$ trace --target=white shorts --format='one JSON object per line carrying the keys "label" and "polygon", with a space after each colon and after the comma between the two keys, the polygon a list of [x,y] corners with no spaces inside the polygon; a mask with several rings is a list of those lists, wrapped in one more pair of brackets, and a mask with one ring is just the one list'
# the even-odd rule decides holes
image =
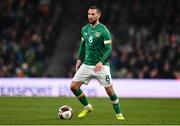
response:
{"label": "white shorts", "polygon": [[108,87],[112,85],[112,80],[110,72],[110,67],[108,66],[103,65],[103,66],[100,71],[96,73],[95,70],[95,66],[85,65],[87,64],[82,64],[78,70],[75,74],[73,78],[73,81],[79,81],[77,82],[81,81],[84,82],[82,83],[87,85],[90,81],[90,80],[94,78],[97,79],[101,86],[102,85],[104,87]]}

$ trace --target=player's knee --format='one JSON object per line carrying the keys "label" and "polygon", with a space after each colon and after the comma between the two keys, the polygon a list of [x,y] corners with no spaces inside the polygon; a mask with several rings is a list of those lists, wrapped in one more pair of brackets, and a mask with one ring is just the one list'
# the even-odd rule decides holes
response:
{"label": "player's knee", "polygon": [[75,87],[73,83],[71,83],[70,88],[71,91],[75,90]]}
{"label": "player's knee", "polygon": [[72,91],[76,90],[80,88],[78,84],[79,83],[73,82],[71,82],[70,89]]}

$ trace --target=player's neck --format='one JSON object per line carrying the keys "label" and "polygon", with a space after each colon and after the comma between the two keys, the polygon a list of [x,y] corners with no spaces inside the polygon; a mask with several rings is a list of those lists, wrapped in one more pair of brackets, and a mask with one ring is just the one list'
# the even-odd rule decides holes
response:
{"label": "player's neck", "polygon": [[89,24],[94,28],[101,22],[97,21],[97,22],[93,24]]}

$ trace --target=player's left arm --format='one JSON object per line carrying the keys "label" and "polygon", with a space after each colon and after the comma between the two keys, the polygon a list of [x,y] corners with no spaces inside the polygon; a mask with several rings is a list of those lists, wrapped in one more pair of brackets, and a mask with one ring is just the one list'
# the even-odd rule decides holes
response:
{"label": "player's left arm", "polygon": [[108,42],[105,44],[105,48],[106,50],[103,56],[102,58],[101,56],[100,62],[102,62],[103,63],[111,54],[112,50],[112,46],[111,42],[112,44],[111,40],[109,40],[104,42]]}
{"label": "player's left arm", "polygon": [[102,63],[111,55],[112,51],[112,42],[110,34],[108,30],[106,29],[104,32],[104,37],[103,35],[104,41],[105,52],[104,55],[100,58],[100,62],[102,62]]}
{"label": "player's left arm", "polygon": [[111,54],[112,50],[112,43],[110,34],[108,30],[106,29],[103,35],[103,41],[105,49],[106,50],[104,54],[100,59],[100,61],[96,64],[95,71],[96,72],[100,71],[101,67],[102,69],[103,63]]}

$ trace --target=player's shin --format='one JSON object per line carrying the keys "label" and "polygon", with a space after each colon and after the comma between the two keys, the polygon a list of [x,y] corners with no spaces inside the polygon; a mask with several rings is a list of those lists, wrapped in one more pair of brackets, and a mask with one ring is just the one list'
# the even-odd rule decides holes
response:
{"label": "player's shin", "polygon": [[112,103],[115,113],[117,114],[121,113],[119,101],[116,95],[112,95],[111,97],[110,95],[110,99]]}
{"label": "player's shin", "polygon": [[72,91],[74,94],[79,100],[83,105],[83,106],[87,106],[89,104],[87,99],[85,95],[81,89],[76,89],[78,90],[72,90]]}

